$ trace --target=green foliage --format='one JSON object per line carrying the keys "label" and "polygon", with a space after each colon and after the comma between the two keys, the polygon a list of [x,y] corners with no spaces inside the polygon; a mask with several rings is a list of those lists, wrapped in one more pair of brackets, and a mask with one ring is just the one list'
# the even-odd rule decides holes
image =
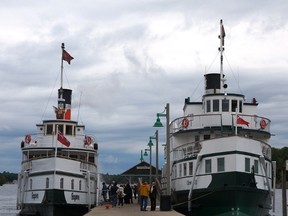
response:
{"label": "green foliage", "polygon": [[6,183],[10,183],[13,182],[13,181],[18,179],[18,174],[12,173],[10,173],[5,171],[2,173],[0,173],[0,185],[2,185]]}
{"label": "green foliage", "polygon": [[286,166],[286,160],[288,160],[288,147],[284,147],[280,149],[276,148],[272,148],[272,161],[276,161],[276,183],[280,183],[281,181],[281,172],[282,168]]}

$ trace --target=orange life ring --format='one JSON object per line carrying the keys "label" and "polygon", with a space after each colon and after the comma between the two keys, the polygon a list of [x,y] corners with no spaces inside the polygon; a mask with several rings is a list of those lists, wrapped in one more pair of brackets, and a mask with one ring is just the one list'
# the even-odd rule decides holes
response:
{"label": "orange life ring", "polygon": [[260,122],[260,127],[261,129],[265,129],[267,125],[266,121],[262,118]]}
{"label": "orange life ring", "polygon": [[189,125],[189,121],[187,117],[185,117],[182,121],[182,127],[187,128]]}
{"label": "orange life ring", "polygon": [[31,142],[31,135],[26,135],[25,138],[25,143],[28,144]]}

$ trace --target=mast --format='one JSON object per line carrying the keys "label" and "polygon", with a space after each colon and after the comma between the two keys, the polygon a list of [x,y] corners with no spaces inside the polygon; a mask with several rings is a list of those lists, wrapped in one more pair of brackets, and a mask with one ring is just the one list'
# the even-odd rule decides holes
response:
{"label": "mast", "polygon": [[223,90],[224,82],[225,80],[223,74],[223,58],[224,46],[224,42],[225,32],[222,19],[220,21],[220,33],[219,37],[220,41],[220,45],[219,49],[220,53],[220,91],[222,94]]}
{"label": "mast", "polygon": [[65,46],[63,42],[61,46],[62,50],[61,63],[61,78],[60,89],[62,89],[63,85],[63,65],[64,55],[63,57]]}

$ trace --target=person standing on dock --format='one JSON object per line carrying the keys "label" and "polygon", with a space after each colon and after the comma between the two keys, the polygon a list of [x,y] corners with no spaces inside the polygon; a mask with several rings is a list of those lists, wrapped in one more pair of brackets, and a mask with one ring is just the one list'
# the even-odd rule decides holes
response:
{"label": "person standing on dock", "polygon": [[102,194],[104,202],[107,202],[107,187],[104,181],[102,184]]}
{"label": "person standing on dock", "polygon": [[156,205],[157,189],[155,181],[154,183],[153,181],[150,189],[150,194],[149,194],[151,205],[151,211],[155,211],[156,209]]}
{"label": "person standing on dock", "polygon": [[115,207],[116,207],[117,203],[117,193],[118,187],[116,182],[114,180],[112,183],[110,194],[111,192],[111,198],[110,196],[111,200],[112,208]]}
{"label": "person standing on dock", "polygon": [[141,204],[140,209],[142,211],[148,211],[146,210],[147,206],[148,198],[150,191],[150,187],[146,180],[145,182],[140,185],[139,194],[140,192],[140,206]]}

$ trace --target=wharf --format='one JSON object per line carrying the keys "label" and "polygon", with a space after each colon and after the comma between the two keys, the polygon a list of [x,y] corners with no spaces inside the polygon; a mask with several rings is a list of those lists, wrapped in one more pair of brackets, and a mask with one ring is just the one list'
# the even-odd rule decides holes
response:
{"label": "wharf", "polygon": [[84,215],[87,216],[109,216],[113,215],[122,216],[148,216],[183,216],[183,215],[173,210],[169,211],[161,211],[159,210],[159,206],[156,207],[156,211],[150,211],[150,206],[147,206],[147,211],[140,211],[140,207],[138,203],[133,203],[135,204],[124,204],[124,206],[119,208],[118,206],[113,208],[112,209],[111,204],[105,204],[94,208],[88,213]]}

